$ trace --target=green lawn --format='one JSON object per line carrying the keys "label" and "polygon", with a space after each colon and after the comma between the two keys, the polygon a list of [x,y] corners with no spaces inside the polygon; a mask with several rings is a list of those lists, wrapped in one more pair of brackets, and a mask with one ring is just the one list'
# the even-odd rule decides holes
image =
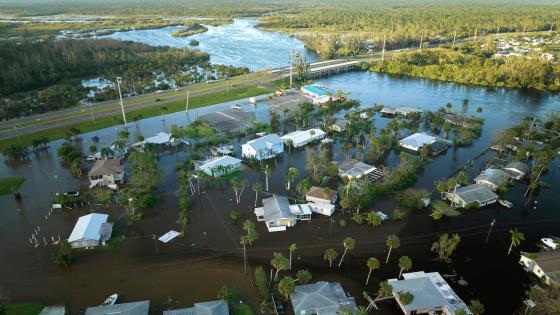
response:
{"label": "green lawn", "polygon": [[[116,115],[108,116],[96,119],[95,123],[90,121],[86,121],[59,127],[52,128],[37,132],[20,136],[21,143],[29,145],[33,139],[45,136],[50,140],[54,140],[64,138],[66,130],[72,127],[76,127],[83,133],[105,128],[113,126],[113,118],[122,119],[121,113]],[[253,86],[232,88],[227,91],[220,92],[191,97],[189,101],[189,109],[191,109],[235,100],[263,94],[270,93],[269,89]],[[166,110],[162,111],[166,114],[185,110],[185,100],[177,100],[170,102],[162,102],[156,106],[148,107],[135,110],[131,110],[126,112],[128,120],[131,121],[133,117],[139,114],[144,118],[152,117],[161,115],[160,105],[165,105]],[[18,138],[11,138],[0,141],[0,151],[9,145],[18,143]]]}
{"label": "green lawn", "polygon": [[432,207],[441,212],[446,216],[450,217],[455,216],[457,216],[461,214],[458,210],[455,209],[445,202],[441,200],[432,200],[431,203]]}
{"label": "green lawn", "polygon": [[19,177],[9,177],[5,178],[0,178],[0,195],[5,195],[12,194],[18,191],[21,186],[25,181],[25,178]]}
{"label": "green lawn", "polygon": [[37,302],[32,302],[28,303],[11,303],[6,306],[6,309],[3,315],[35,315],[39,314],[44,307],[44,304]]}

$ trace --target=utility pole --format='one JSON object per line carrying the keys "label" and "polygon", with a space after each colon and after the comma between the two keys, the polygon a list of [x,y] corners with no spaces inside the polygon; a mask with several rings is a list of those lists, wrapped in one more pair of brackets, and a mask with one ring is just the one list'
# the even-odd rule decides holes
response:
{"label": "utility pole", "polygon": [[454,47],[456,39],[457,32],[455,29],[454,33],[452,45],[452,47]]}
{"label": "utility pole", "polygon": [[500,29],[500,27],[498,26],[496,34],[496,37],[498,37]]}
{"label": "utility pole", "polygon": [[477,36],[477,32],[478,30],[479,29],[475,28],[474,39],[473,37],[473,42],[476,42]]}
{"label": "utility pole", "polygon": [[93,109],[93,103],[90,103],[90,107],[92,122],[95,123],[95,121]]}
{"label": "utility pole", "polygon": [[153,234],[153,238],[155,246],[156,251],[156,255],[159,255],[159,251],[157,243],[156,236],[157,235]]}
{"label": "utility pole", "polygon": [[525,35],[526,27],[528,25],[524,24],[524,26],[523,30],[522,35]]}
{"label": "utility pole", "polygon": [[423,39],[423,33],[422,31],[421,35],[419,49],[421,50],[422,49]]}
{"label": "utility pole", "polygon": [[127,127],[127,122],[124,107],[122,98],[122,94],[120,86],[122,79],[121,77],[117,77],[117,83],[119,95],[120,100],[120,104],[123,118],[124,126],[126,129]]}
{"label": "utility pole", "polygon": [[186,106],[186,110],[185,110],[188,116],[189,99],[190,93],[190,92],[191,91],[187,90],[187,97]]}
{"label": "utility pole", "polygon": [[289,64],[290,76],[290,92],[292,89],[292,84],[293,80],[292,77],[293,73],[293,69],[292,54],[290,54]]}
{"label": "utility pole", "polygon": [[485,241],[485,244],[487,244],[490,234],[495,223],[495,219],[492,219],[494,220],[490,223],[490,227]]}
{"label": "utility pole", "polygon": [[551,24],[550,33],[552,33],[554,25],[554,23]]}
{"label": "utility pole", "polygon": [[244,262],[244,273],[247,273],[247,263],[246,250],[246,246],[247,245],[243,244],[243,248]]}
{"label": "utility pole", "polygon": [[384,61],[384,57],[386,46],[386,33],[384,36],[383,44],[382,55],[381,59],[382,63]]}

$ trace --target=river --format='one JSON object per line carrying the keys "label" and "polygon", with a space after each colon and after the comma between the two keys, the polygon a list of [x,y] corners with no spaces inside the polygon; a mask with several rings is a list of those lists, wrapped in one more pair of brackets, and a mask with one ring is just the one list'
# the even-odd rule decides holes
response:
{"label": "river", "polygon": [[[98,38],[108,38],[120,40],[140,42],[155,46],[163,46],[199,49],[210,54],[210,63],[230,65],[241,67],[248,67],[251,71],[255,71],[267,68],[273,68],[287,66],[289,62],[289,57],[292,52],[300,52],[309,61],[314,61],[318,59],[317,55],[305,49],[303,42],[283,34],[256,29],[257,20],[245,19],[235,19],[233,24],[214,26],[208,26],[207,32],[187,37],[173,37],[171,33],[182,28],[178,26],[168,27],[159,29],[137,30],[118,32]],[[194,47],[189,45],[190,40],[199,40],[199,46]]]}

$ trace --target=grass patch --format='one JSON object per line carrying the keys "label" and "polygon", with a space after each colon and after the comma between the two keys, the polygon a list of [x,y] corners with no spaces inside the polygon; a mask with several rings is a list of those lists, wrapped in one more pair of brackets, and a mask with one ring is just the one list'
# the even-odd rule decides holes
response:
{"label": "grass patch", "polygon": [[233,315],[254,315],[256,314],[252,307],[247,304],[243,303],[245,304],[239,304],[235,306],[233,311]]}
{"label": "grass patch", "polygon": [[4,315],[36,315],[40,313],[44,307],[44,304],[39,302],[28,302],[24,303],[13,303],[7,304],[5,310]]}
{"label": "grass patch", "polygon": [[21,177],[9,177],[5,178],[0,178],[0,195],[5,195],[12,194],[18,192],[21,186],[25,181],[25,178]]}
{"label": "grass patch", "polygon": [[[96,118],[95,123],[88,121],[52,128],[41,131],[20,136],[19,138],[22,144],[30,145],[31,140],[43,136],[47,137],[50,141],[58,139],[64,138],[67,129],[71,127],[76,127],[83,133],[114,126],[113,118],[119,119],[123,118],[121,114],[117,114],[109,116]],[[269,89],[253,86],[232,88],[227,91],[219,92],[191,97],[189,101],[189,109],[191,109],[235,100],[263,94],[271,92]],[[167,114],[185,110],[185,100],[176,100],[171,102],[162,101],[159,105],[133,110],[127,111],[127,117],[129,120],[136,115],[140,114],[143,118],[147,118],[161,115],[160,105],[164,105],[168,108],[163,113]],[[19,144],[18,138],[10,138],[0,141],[0,150],[2,150],[11,144]]]}
{"label": "grass patch", "polygon": [[432,200],[431,202],[431,206],[442,213],[446,216],[450,217],[455,216],[461,215],[460,211],[457,210],[452,207],[445,202],[441,200]]}

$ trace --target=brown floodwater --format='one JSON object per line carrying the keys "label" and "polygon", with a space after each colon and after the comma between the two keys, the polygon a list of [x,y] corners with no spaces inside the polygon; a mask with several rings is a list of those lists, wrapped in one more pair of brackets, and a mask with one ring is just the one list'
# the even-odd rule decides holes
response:
{"label": "brown floodwater", "polygon": [[[560,233],[560,218],[556,210],[559,183],[556,161],[543,179],[551,184],[551,188],[541,190],[536,199],[539,203],[525,205],[523,194],[526,184],[517,184],[505,197],[516,205],[511,209],[495,206],[467,211],[461,216],[435,222],[430,218],[427,211],[411,212],[404,222],[385,222],[378,228],[350,223],[344,229],[338,225],[338,214],[332,219],[315,215],[310,222],[302,222],[284,232],[268,233],[263,223],[255,222],[261,238],[247,250],[250,271],[245,275],[239,239],[242,232],[241,224],[233,224],[229,216],[232,209],[240,210],[243,219],[255,220],[252,211],[255,195],[249,187],[243,194],[241,204],[236,206],[233,190],[226,184],[205,185],[201,195],[192,198],[191,221],[184,236],[167,244],[155,243],[153,238],[177,227],[176,164],[187,160],[189,151],[169,152],[161,155],[159,161],[162,174],[158,190],[160,201],[157,206],[147,212],[145,218],[130,229],[130,236],[111,250],[97,250],[78,253],[76,263],[66,270],[52,263],[55,246],[31,246],[29,239],[35,228],[40,227],[39,238],[67,238],[78,217],[93,210],[110,214],[112,221],[124,215],[122,209],[89,207],[55,210],[48,216],[51,201],[56,192],[88,188],[86,180],[74,178],[56,155],[56,150],[62,141],[54,141],[47,152],[23,162],[0,161],[0,176],[23,176],[28,180],[22,187],[22,200],[17,202],[10,196],[0,196],[0,286],[8,290],[13,301],[43,301],[48,304],[65,303],[74,315],[82,307],[100,304],[108,295],[118,292],[122,301],[150,299],[155,312],[170,307],[184,307],[200,301],[215,299],[218,289],[225,284],[237,287],[243,299],[258,308],[259,298],[251,276],[255,267],[262,264],[268,272],[273,251],[283,251],[287,256],[290,243],[297,243],[292,273],[302,268],[310,270],[314,280],[339,281],[363,306],[362,291],[375,293],[378,282],[398,275],[397,259],[405,254],[413,259],[413,271],[422,270],[461,274],[469,283],[468,288],[456,288],[463,300],[480,299],[490,314],[510,314],[520,305],[524,291],[532,282],[517,262],[520,250],[535,251],[538,238]],[[492,89],[358,72],[324,78],[318,82],[333,89],[348,90],[365,105],[380,103],[393,106],[415,106],[432,110],[450,101],[458,107],[463,99],[469,98],[471,112],[481,105],[485,122],[483,134],[471,147],[450,150],[425,167],[421,172],[415,187],[431,190],[435,180],[452,175],[468,161],[482,154],[466,172],[475,175],[494,153],[484,151],[499,130],[514,125],[526,115],[544,116],[560,104],[559,95],[507,89]],[[182,113],[167,115],[164,122],[158,117],[142,120],[138,127],[130,125],[131,141],[138,133],[148,137],[168,128],[174,123],[184,125],[207,112],[228,108],[234,103],[227,103]],[[299,180],[305,176],[305,150],[293,150],[274,163],[270,183],[270,192],[286,194],[283,179],[288,167],[295,166],[300,170]],[[462,241],[450,264],[435,262],[429,248],[441,233],[460,233]],[[387,251],[384,240],[391,233],[399,234],[401,247],[393,251],[390,262],[374,272],[369,287],[365,288],[366,258],[374,256],[384,261]],[[324,249],[332,247],[343,253],[342,240],[348,236],[356,239],[356,247],[341,266],[330,268],[323,258]],[[94,134],[101,138],[100,149],[115,140],[117,130],[113,127],[83,135],[82,147],[87,150]],[[526,240],[508,256],[509,230],[515,226],[524,233]],[[372,209],[389,213],[396,207],[390,198],[379,198]],[[241,177],[253,182],[265,180],[260,171],[244,166]],[[255,109],[257,120],[268,120],[268,104],[259,104]],[[400,314],[393,302],[381,302],[381,314]],[[383,164],[392,167],[398,163],[398,155],[392,151]],[[490,223],[495,218],[496,224],[488,243],[484,244]],[[389,120],[375,116],[376,126],[381,129]],[[343,159],[336,143],[333,150],[333,159]]]}

